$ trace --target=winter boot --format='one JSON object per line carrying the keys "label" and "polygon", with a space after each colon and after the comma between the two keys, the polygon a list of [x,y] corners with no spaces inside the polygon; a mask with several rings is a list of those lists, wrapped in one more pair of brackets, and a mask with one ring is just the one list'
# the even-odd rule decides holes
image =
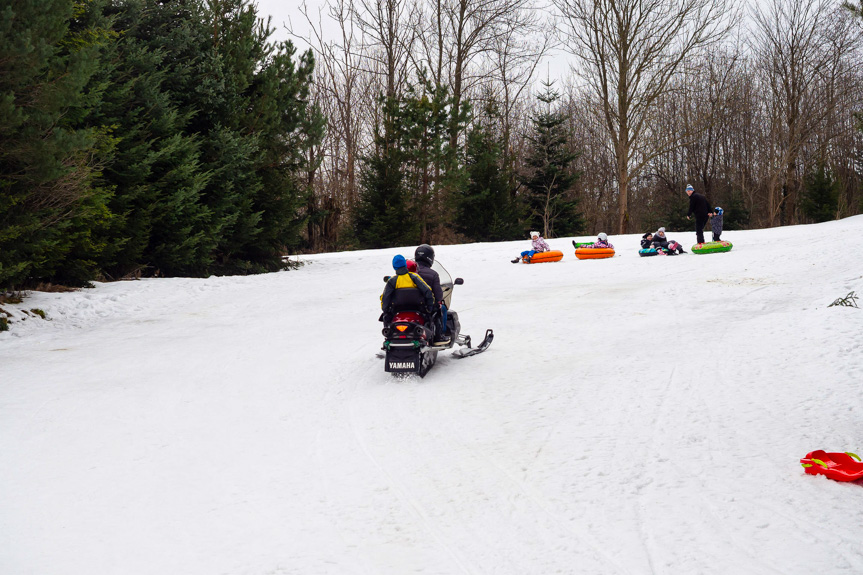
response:
{"label": "winter boot", "polygon": [[512,260],[511,259],[511,263],[515,264],[519,262],[521,258],[519,257],[520,258],[516,258]]}
{"label": "winter boot", "polygon": [[450,344],[451,338],[448,334],[442,334],[436,338],[432,346],[445,346]]}

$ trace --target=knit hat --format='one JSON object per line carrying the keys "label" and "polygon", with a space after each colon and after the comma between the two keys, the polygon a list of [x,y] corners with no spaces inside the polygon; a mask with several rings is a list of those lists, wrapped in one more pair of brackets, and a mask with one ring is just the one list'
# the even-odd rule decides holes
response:
{"label": "knit hat", "polygon": [[598,235],[598,239],[604,241],[608,240],[607,239],[607,234],[603,232]]}
{"label": "knit hat", "polygon": [[647,232],[642,236],[644,240],[645,239],[649,236],[654,235],[650,232]]}
{"label": "knit hat", "polygon": [[531,231],[530,233],[530,237],[538,236],[540,235],[538,231]]}
{"label": "knit hat", "polygon": [[400,254],[393,257],[392,263],[394,270],[398,270],[400,268],[406,267],[406,259]]}
{"label": "knit hat", "polygon": [[686,191],[694,191],[694,189],[692,185],[688,185],[687,184]]}
{"label": "knit hat", "polygon": [[664,227],[660,227],[657,231],[657,233],[665,233],[665,229]]}
{"label": "knit hat", "polygon": [[720,214],[720,215],[724,213],[722,208],[720,207],[715,207],[714,210],[715,213]]}

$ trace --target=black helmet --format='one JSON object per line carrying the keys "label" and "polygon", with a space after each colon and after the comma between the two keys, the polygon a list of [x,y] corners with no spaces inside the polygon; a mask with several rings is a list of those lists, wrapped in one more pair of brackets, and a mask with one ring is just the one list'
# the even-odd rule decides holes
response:
{"label": "black helmet", "polygon": [[422,263],[430,267],[434,263],[435,254],[434,249],[430,245],[426,244],[422,244],[416,248],[414,258],[418,263]]}

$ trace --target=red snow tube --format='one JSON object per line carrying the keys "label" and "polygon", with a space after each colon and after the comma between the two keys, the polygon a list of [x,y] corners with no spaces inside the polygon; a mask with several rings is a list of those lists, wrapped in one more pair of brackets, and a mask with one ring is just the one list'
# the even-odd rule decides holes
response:
{"label": "red snow tube", "polygon": [[522,263],[534,263],[555,262],[560,261],[563,257],[563,252],[556,250],[549,251],[536,253],[527,260],[527,257],[522,258]]}
{"label": "red snow tube", "polygon": [[849,452],[833,452],[829,453],[822,450],[817,450],[807,454],[800,462],[805,469],[805,473],[815,475],[820,474],[838,481],[853,481],[863,478],[863,463],[856,454]]}
{"label": "red snow tube", "polygon": [[574,253],[578,259],[603,259],[613,257],[615,254],[615,250],[611,248],[577,248]]}

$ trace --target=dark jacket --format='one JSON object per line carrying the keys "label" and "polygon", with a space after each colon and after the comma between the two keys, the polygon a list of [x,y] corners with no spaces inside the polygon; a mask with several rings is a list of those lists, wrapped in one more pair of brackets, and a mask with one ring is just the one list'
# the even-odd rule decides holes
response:
{"label": "dark jacket", "polygon": [[722,232],[723,226],[723,214],[714,214],[711,220],[711,227],[713,232],[718,234]]}
{"label": "dark jacket", "polygon": [[654,247],[660,248],[667,248],[669,240],[667,234],[661,237],[658,233],[654,234],[652,242]]}
{"label": "dark jacket", "polygon": [[687,216],[695,215],[698,218],[706,220],[710,211],[712,211],[705,196],[695,192],[689,196],[689,208]]}
{"label": "dark jacket", "polygon": [[432,290],[434,295],[435,301],[439,303],[443,301],[443,295],[439,276],[438,272],[427,266],[424,263],[417,261],[417,272]]}
{"label": "dark jacket", "polygon": [[396,290],[416,288],[422,300],[417,302],[418,306],[425,305],[426,309],[430,311],[434,308],[435,300],[434,294],[431,289],[423,279],[417,274],[408,271],[406,267],[401,267],[396,270],[396,275],[389,278],[381,297],[381,308],[385,313],[389,312],[394,300],[396,297]]}
{"label": "dark jacket", "polygon": [[652,246],[653,242],[653,238],[648,239],[647,236],[651,234],[647,233],[642,237],[641,244],[641,248],[644,249],[650,249]]}

